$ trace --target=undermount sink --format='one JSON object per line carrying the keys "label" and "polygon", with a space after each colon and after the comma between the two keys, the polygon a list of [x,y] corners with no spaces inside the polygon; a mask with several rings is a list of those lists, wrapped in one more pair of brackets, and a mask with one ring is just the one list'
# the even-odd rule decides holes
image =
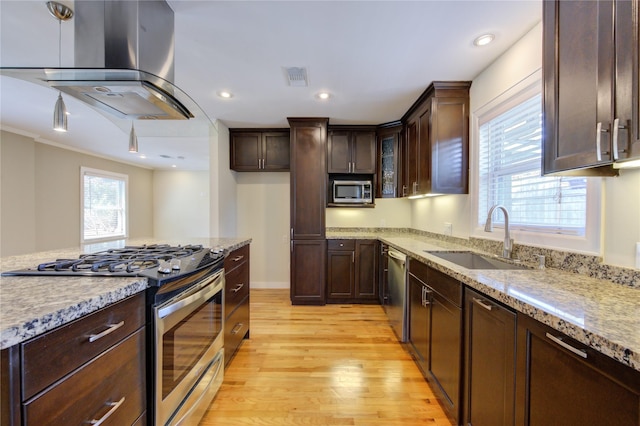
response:
{"label": "undermount sink", "polygon": [[432,251],[424,250],[428,253],[468,269],[497,269],[499,270],[526,269],[524,266],[503,261],[496,258],[492,258],[468,251],[457,252],[445,251]]}

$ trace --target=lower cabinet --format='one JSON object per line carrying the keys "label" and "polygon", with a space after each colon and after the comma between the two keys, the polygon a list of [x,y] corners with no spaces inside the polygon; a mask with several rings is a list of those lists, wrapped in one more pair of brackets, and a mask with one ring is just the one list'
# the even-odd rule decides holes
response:
{"label": "lower cabinet", "polygon": [[471,288],[464,288],[459,281],[414,259],[410,259],[408,270],[409,337],[407,347],[453,424],[473,426],[523,425],[530,426],[592,426],[611,425],[640,426],[640,372],[617,361],[524,314],[515,311]]}
{"label": "lower cabinet", "polygon": [[325,239],[311,239],[307,240],[291,240],[290,298],[293,305],[324,305],[326,302],[326,260],[327,252]]}
{"label": "lower cabinet", "polygon": [[378,300],[381,305],[386,305],[388,300],[388,253],[389,247],[387,244],[380,242],[379,244],[378,259]]}
{"label": "lower cabinet", "polygon": [[409,263],[409,286],[410,290],[409,321],[409,340],[414,356],[426,379],[431,382],[444,410],[455,424],[460,424],[461,416],[462,376],[462,333],[463,327],[462,304],[462,284],[453,278],[415,260],[411,259]]}
{"label": "lower cabinet", "polygon": [[328,240],[327,245],[327,303],[378,303],[378,250],[377,240]]}
{"label": "lower cabinet", "polygon": [[246,245],[231,252],[226,258],[224,263],[225,273],[225,321],[224,325],[225,331],[224,339],[225,367],[228,365],[244,339],[249,337],[250,327],[250,313],[249,309],[250,297],[250,245]]}
{"label": "lower cabinet", "polygon": [[2,351],[2,425],[84,424],[130,425],[143,423],[147,403],[146,384],[145,293],[140,293],[22,343]]}
{"label": "lower cabinet", "polygon": [[523,314],[518,314],[518,343],[516,424],[531,425],[561,425],[565,426],[608,425],[640,425],[640,372],[618,362]]}
{"label": "lower cabinet", "polygon": [[514,311],[477,292],[467,288],[465,292],[465,371],[464,424],[475,426],[513,425],[515,420],[515,383],[516,361],[516,315]]}
{"label": "lower cabinet", "polygon": [[414,273],[408,273],[409,301],[409,341],[415,361],[418,363],[422,371],[425,372],[429,370],[430,340],[431,321],[430,293],[431,291],[427,285],[415,275],[415,264],[414,267]]}

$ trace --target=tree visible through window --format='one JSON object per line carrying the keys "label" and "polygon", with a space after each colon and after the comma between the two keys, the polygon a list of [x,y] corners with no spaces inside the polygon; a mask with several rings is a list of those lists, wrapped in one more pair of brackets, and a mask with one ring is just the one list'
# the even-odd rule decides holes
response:
{"label": "tree visible through window", "polygon": [[[484,224],[488,210],[495,204],[504,205],[509,212],[510,228],[531,231],[584,236],[586,223],[587,182],[585,177],[541,177],[542,110],[540,85],[534,85],[528,89],[479,117],[479,185],[478,224]],[[502,214],[495,214],[494,223],[498,224],[504,221]]]}
{"label": "tree visible through window", "polygon": [[82,178],[82,205],[83,241],[100,239],[121,238],[126,237],[126,225],[127,219],[126,215],[127,185],[128,181],[127,176],[92,169],[82,168],[81,172]]}

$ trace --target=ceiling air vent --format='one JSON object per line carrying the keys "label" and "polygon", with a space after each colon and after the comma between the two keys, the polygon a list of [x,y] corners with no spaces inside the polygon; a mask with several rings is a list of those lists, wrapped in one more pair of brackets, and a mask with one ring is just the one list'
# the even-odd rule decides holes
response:
{"label": "ceiling air vent", "polygon": [[288,82],[290,86],[297,87],[304,87],[308,86],[307,77],[307,72],[306,68],[302,67],[285,67]]}

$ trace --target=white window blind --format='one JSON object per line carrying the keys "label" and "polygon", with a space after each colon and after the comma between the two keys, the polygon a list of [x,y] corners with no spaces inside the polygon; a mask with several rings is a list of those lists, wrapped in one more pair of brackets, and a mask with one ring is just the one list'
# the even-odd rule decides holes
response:
{"label": "white window blind", "polygon": [[[587,182],[585,177],[541,177],[542,114],[540,89],[519,96],[516,101],[506,102],[479,118],[479,184],[478,225],[484,224],[488,210],[495,204],[503,205],[509,210],[510,228],[530,231],[583,236],[585,232],[587,192]],[[494,213],[494,224],[504,224],[504,216],[500,213]]]}
{"label": "white window blind", "polygon": [[82,177],[82,219],[83,227],[82,231],[83,241],[126,237],[126,222],[127,176],[82,167],[81,173]]}

